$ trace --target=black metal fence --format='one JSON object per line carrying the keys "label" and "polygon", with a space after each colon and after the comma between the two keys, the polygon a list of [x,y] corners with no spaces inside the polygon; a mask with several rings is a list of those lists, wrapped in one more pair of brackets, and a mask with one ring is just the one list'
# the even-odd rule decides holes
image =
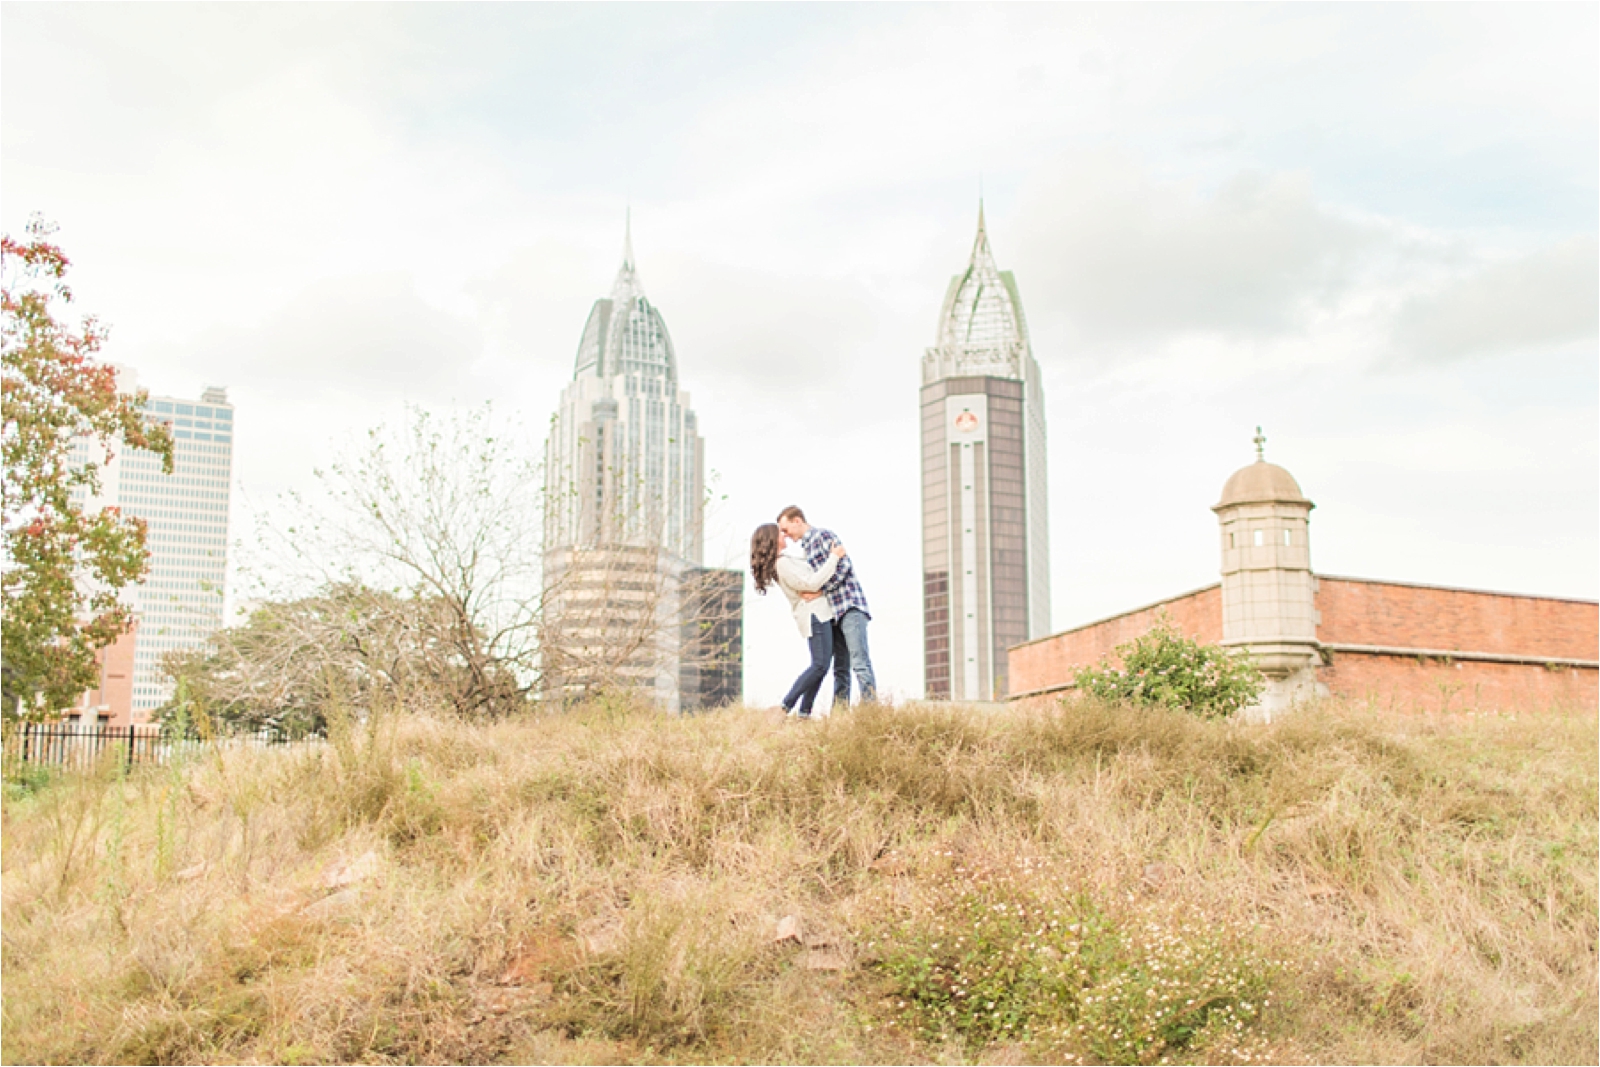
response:
{"label": "black metal fence", "polygon": [[129,767],[139,764],[165,764],[179,754],[188,754],[215,747],[267,747],[291,743],[288,735],[268,730],[208,740],[170,736],[144,725],[122,726],[69,723],[17,723],[5,725],[3,739],[3,771],[8,776],[19,773],[25,764],[86,771],[114,759]]}

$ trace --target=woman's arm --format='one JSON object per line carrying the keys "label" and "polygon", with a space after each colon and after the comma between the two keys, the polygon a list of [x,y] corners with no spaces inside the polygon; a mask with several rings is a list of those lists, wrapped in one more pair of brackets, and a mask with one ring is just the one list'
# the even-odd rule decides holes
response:
{"label": "woman's arm", "polygon": [[780,575],[786,584],[801,592],[814,592],[820,589],[833,577],[841,556],[836,554],[830,554],[824,564],[814,570],[805,562],[792,557],[780,556],[777,565]]}

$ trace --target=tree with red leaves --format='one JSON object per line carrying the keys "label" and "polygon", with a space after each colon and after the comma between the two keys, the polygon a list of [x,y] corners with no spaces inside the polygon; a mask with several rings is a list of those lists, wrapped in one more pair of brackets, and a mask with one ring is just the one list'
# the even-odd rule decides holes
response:
{"label": "tree with red leaves", "polygon": [[99,489],[99,463],[74,461],[73,442],[86,439],[98,442],[97,452],[109,457],[112,447],[144,448],[162,454],[166,472],[172,471],[172,439],[166,426],[147,423],[141,413],[147,394],[118,394],[114,368],[94,359],[107,334],[91,316],[74,325],[57,320],[57,308],[73,300],[65,279],[70,260],[49,239],[54,229],[36,217],[28,226],[26,241],[0,237],[0,298],[3,302],[3,516],[4,560],[0,563],[3,657],[0,715],[47,716],[69,706],[84,690],[97,686],[96,653],[128,629],[133,613],[118,597],[120,590],[143,577],[149,567],[145,524],[108,507],[90,513],[72,501],[76,489],[91,498]]}

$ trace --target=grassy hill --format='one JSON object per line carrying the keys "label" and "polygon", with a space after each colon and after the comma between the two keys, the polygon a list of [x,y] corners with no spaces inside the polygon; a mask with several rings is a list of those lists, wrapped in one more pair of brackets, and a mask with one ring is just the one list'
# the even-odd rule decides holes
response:
{"label": "grassy hill", "polygon": [[3,1059],[24,1062],[1596,1062],[1597,754],[1594,714],[1383,718],[1330,704],[1257,728],[1100,706],[1008,713],[928,705],[862,710],[810,725],[742,709],[676,720],[617,703],[558,718],[479,726],[398,716],[339,730],[326,746],[215,753],[183,765],[6,786],[3,842]]}

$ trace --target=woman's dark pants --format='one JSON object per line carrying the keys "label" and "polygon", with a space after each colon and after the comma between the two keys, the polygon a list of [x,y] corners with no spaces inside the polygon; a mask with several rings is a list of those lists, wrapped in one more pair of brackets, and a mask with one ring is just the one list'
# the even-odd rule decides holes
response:
{"label": "woman's dark pants", "polygon": [[812,662],[797,679],[781,703],[787,710],[796,710],[802,716],[809,716],[822,683],[828,674],[833,652],[833,630],[831,622],[820,621],[813,616],[811,620],[811,635],[808,643]]}

